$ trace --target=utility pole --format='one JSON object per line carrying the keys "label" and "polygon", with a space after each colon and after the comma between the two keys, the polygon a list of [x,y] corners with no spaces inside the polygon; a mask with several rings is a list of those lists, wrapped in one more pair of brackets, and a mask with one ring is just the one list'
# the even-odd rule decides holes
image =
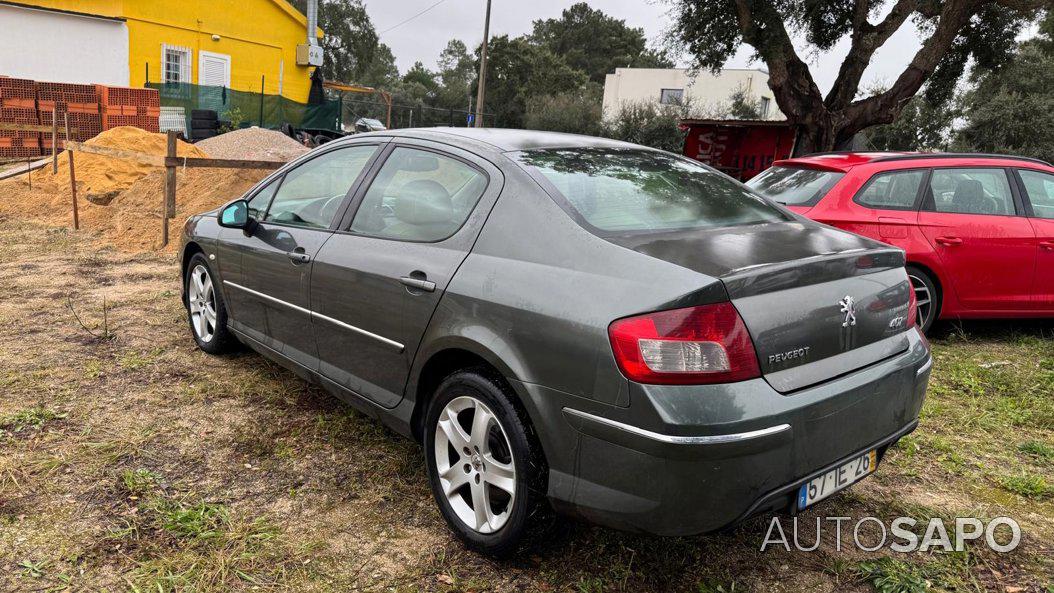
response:
{"label": "utility pole", "polygon": [[480,67],[476,108],[474,120],[474,127],[478,128],[483,127],[483,110],[485,94],[487,50],[489,39],[489,26],[491,10],[491,0],[487,0],[486,14],[483,41],[481,48]]}

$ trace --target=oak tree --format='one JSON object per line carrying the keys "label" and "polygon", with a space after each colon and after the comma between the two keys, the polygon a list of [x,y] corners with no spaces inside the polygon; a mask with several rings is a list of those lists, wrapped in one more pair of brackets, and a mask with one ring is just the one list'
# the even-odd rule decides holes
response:
{"label": "oak tree", "polygon": [[[671,0],[677,43],[692,57],[694,67],[717,70],[745,43],[768,68],[770,87],[782,112],[797,129],[796,154],[830,150],[848,145],[856,133],[873,125],[890,123],[925,84],[931,100],[948,99],[970,60],[988,69],[1010,59],[1020,30],[1054,4],[1053,0]],[[923,43],[893,84],[881,92],[860,97],[862,77],[877,49],[887,43],[895,32],[910,21],[919,30]],[[827,52],[848,35],[850,47],[829,93],[821,93],[807,65],[795,47],[795,40],[804,41],[810,51]]]}

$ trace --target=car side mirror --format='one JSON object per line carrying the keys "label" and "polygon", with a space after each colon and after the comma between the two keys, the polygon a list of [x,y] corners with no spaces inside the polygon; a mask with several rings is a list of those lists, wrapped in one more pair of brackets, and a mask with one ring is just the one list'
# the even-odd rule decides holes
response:
{"label": "car side mirror", "polygon": [[248,203],[243,199],[239,199],[225,206],[219,213],[218,218],[218,222],[221,227],[248,230],[252,227],[254,222],[248,214]]}

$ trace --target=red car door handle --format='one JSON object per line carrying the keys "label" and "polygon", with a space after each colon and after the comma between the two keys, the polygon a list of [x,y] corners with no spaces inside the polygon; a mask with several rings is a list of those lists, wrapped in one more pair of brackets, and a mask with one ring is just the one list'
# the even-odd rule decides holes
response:
{"label": "red car door handle", "polygon": [[951,237],[946,236],[942,237],[937,237],[936,242],[941,245],[948,246],[954,246],[961,245],[963,241],[958,237]]}
{"label": "red car door handle", "polygon": [[1042,249],[1054,251],[1054,241],[1042,241],[1038,244]]}

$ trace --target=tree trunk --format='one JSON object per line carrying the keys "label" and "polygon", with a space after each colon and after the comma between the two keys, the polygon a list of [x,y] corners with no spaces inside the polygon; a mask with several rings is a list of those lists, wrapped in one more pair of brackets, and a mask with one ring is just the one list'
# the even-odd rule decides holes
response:
{"label": "tree trunk", "polygon": [[836,150],[836,130],[832,121],[812,121],[808,123],[800,123],[795,126],[795,141],[792,156],[797,157],[820,152],[827,152]]}
{"label": "tree trunk", "polygon": [[808,122],[792,122],[795,126],[795,142],[792,156],[796,157],[814,153],[848,150],[852,149],[856,134],[872,125],[888,123],[884,120],[895,118],[895,114],[889,119],[889,114],[877,115],[871,120],[859,120],[847,121],[843,111],[827,112],[825,117],[809,118]]}

